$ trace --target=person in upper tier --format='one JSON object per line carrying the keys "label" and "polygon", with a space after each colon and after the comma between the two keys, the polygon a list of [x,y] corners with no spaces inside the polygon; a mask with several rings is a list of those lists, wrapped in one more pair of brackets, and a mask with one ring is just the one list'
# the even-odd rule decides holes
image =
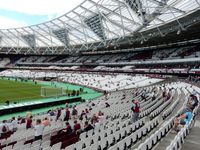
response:
{"label": "person in upper tier", "polygon": [[133,119],[132,117],[133,122],[135,122],[139,119],[140,109],[140,105],[138,100],[134,100],[132,101],[133,103],[131,109],[133,112]]}

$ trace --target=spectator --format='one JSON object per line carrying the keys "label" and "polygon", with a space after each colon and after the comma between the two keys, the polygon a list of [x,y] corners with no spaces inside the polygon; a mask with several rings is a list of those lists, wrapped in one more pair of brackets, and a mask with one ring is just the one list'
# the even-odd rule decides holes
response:
{"label": "spectator", "polygon": [[94,113],[91,119],[92,124],[94,124],[94,122],[98,122],[98,118]]}
{"label": "spectator", "polygon": [[68,107],[69,109],[69,103],[67,101],[65,105],[67,109]]}
{"label": "spectator", "polygon": [[152,94],[152,100],[153,102],[156,98],[156,92],[155,90]]}
{"label": "spectator", "polygon": [[42,139],[44,128],[45,126],[42,124],[40,119],[37,119],[36,122],[36,124],[34,128],[35,130],[35,140],[41,140],[39,139],[43,140]]}
{"label": "spectator", "polygon": [[46,126],[50,126],[50,122],[48,118],[47,117],[43,120],[42,124],[46,127]]}
{"label": "spectator", "polygon": [[93,123],[92,123],[94,128],[99,129],[100,129],[100,122],[99,121],[100,119],[97,121],[94,120]]}
{"label": "spectator", "polygon": [[58,120],[60,118],[61,114],[61,110],[60,107],[57,111],[56,120]]}
{"label": "spectator", "polygon": [[140,105],[138,100],[133,100],[133,104],[131,108],[131,109],[133,112],[133,122],[135,122],[139,119],[140,109]]}
{"label": "spectator", "polygon": [[77,119],[78,112],[75,105],[74,107],[73,105],[72,114],[73,119]]}
{"label": "spectator", "polygon": [[165,98],[166,96],[166,88],[164,88],[162,93],[162,97]]}
{"label": "spectator", "polygon": [[141,99],[145,101],[146,101],[146,97],[144,93],[141,95]]}
{"label": "spectator", "polygon": [[32,127],[32,116],[31,116],[27,118],[26,125],[26,129],[28,129]]}
{"label": "spectator", "polygon": [[84,116],[86,116],[86,114],[84,110],[83,109],[79,118],[82,122]]}
{"label": "spectator", "polygon": [[23,117],[19,116],[17,118],[18,123],[21,123],[22,118]]}
{"label": "spectator", "polygon": [[49,111],[48,112],[49,116],[54,116],[55,114],[56,113],[52,110],[51,110]]}
{"label": "spectator", "polygon": [[87,131],[91,130],[95,128],[90,124],[89,125],[88,121],[86,121],[84,127],[83,131],[85,132],[89,132]]}
{"label": "spectator", "polygon": [[16,119],[14,118],[16,117],[12,117],[12,121],[11,122],[13,130],[13,132],[17,131],[18,125],[18,123]]}
{"label": "spectator", "polygon": [[67,133],[65,134],[70,134],[72,132],[72,128],[70,124],[68,123],[70,122],[66,122],[66,128],[61,131]]}
{"label": "spectator", "polygon": [[64,121],[68,121],[70,118],[70,113],[69,108],[66,108],[64,119]]}
{"label": "spectator", "polygon": [[198,101],[196,96],[194,95],[190,95],[190,98],[188,102],[188,107],[192,110],[194,110],[195,107],[198,106]]}
{"label": "spectator", "polygon": [[29,112],[26,112],[26,118],[30,118],[32,116],[32,112],[31,111],[27,111]]}
{"label": "spectator", "polygon": [[8,132],[9,132],[9,128],[7,124],[7,121],[5,120],[4,119],[0,125],[0,135],[3,136]]}
{"label": "spectator", "polygon": [[173,129],[172,133],[176,133],[180,131],[179,127],[181,126],[179,125],[185,126],[183,125],[188,125],[188,124],[192,119],[192,112],[190,111],[188,111],[183,114],[179,116],[181,117],[177,117],[175,121],[174,130]]}
{"label": "spectator", "polygon": [[100,117],[99,115],[98,118],[98,123],[100,124],[105,122],[106,120],[106,115],[105,117],[104,113],[101,113]]}
{"label": "spectator", "polygon": [[81,128],[80,122],[79,124],[76,119],[74,122],[74,132],[76,133],[80,132]]}

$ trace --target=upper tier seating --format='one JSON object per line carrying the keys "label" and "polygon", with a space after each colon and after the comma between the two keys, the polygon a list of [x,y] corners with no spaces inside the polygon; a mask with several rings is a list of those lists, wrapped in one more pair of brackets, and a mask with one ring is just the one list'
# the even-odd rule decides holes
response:
{"label": "upper tier seating", "polygon": [[53,71],[51,72],[40,71],[22,70],[5,70],[7,71],[0,72],[0,76],[11,76],[27,78],[34,78],[53,77],[58,77],[58,80],[65,82],[81,85],[83,85],[97,89],[109,91],[121,90],[130,88],[139,87],[152,84],[157,82],[162,81],[162,79],[152,78],[145,76],[140,76],[138,75],[136,76],[120,74],[102,75],[103,74],[80,73],[70,72],[72,73],[66,72],[60,72],[58,73]]}

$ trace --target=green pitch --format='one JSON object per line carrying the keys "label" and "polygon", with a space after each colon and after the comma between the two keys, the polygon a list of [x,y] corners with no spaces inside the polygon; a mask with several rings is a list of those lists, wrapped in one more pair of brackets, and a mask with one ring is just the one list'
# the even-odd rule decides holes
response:
{"label": "green pitch", "polygon": [[35,85],[34,82],[24,82],[12,80],[8,80],[0,79],[0,103],[5,103],[5,101],[9,100],[11,102],[19,102],[30,99],[31,100],[35,99],[42,98],[40,95],[41,87],[41,85]]}

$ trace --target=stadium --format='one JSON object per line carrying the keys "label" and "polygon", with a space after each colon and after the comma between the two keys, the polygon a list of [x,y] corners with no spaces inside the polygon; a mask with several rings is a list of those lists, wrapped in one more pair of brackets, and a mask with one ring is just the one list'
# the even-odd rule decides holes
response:
{"label": "stadium", "polygon": [[[83,0],[71,10],[50,20],[25,26],[0,29],[0,150],[191,150],[200,150],[200,118],[199,114],[200,86],[200,0]],[[1,18],[1,3],[0,5],[0,20]]]}

